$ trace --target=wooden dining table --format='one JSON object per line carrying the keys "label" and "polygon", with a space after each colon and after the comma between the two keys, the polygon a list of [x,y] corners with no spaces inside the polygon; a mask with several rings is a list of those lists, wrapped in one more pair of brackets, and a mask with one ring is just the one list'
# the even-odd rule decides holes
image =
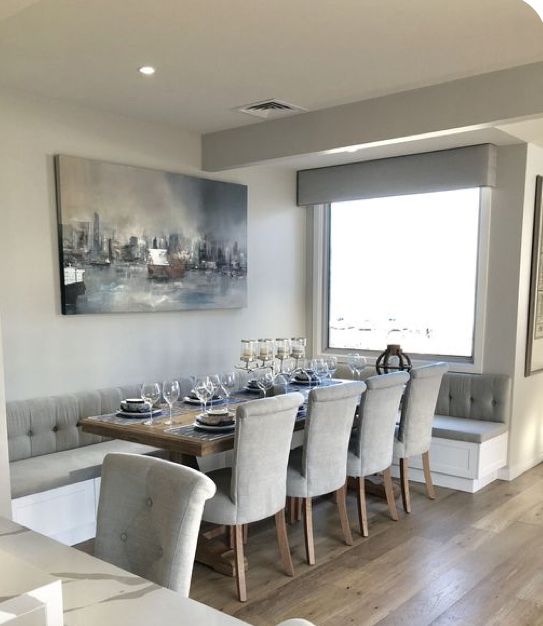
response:
{"label": "wooden dining table", "polygon": [[[83,418],[80,422],[83,431],[91,434],[138,443],[166,450],[170,460],[200,470],[198,459],[232,450],[234,445],[234,430],[221,433],[202,431],[194,426],[196,418],[202,412],[200,407],[179,401],[174,408],[172,414],[172,424],[167,424],[168,408],[164,408],[162,414],[154,418],[152,426],[142,423],[150,417],[146,416],[139,419],[125,418],[116,414],[102,415]],[[196,560],[209,566],[223,574],[231,576],[235,574],[233,554],[229,544],[222,541],[226,530],[223,526],[206,528],[203,524],[196,555]],[[234,411],[238,405],[258,398],[254,393],[240,391],[233,394],[228,403],[230,410]],[[367,492],[384,498],[384,491],[381,484],[366,480]],[[297,391],[303,393],[306,399],[311,388],[309,385],[293,384],[288,386],[288,391]],[[305,424],[305,411],[300,411],[295,423],[294,431],[303,429]],[[343,384],[352,381],[336,379],[323,383],[327,385]]]}
{"label": "wooden dining table", "polygon": [[[172,424],[166,424],[169,415],[167,407],[163,407],[162,415],[154,417],[152,425],[143,424],[149,417],[149,414],[139,419],[125,418],[115,413],[84,418],[80,422],[83,431],[91,434],[138,443],[166,450],[170,460],[200,470],[198,459],[232,450],[234,445],[234,430],[221,433],[202,431],[194,427],[196,417],[202,412],[201,407],[181,401],[175,405],[172,414]],[[216,526],[208,528],[203,524],[196,555],[196,560],[209,566],[223,574],[233,576],[235,573],[233,555],[230,545],[224,542],[225,528]],[[245,391],[240,391],[231,395],[228,404],[229,409],[234,412],[240,404],[259,398],[258,394]],[[289,385],[288,391],[300,391],[307,399],[309,385]],[[294,430],[304,429],[305,413],[302,409],[296,420]],[[324,384],[340,384],[349,381],[333,380]]]}

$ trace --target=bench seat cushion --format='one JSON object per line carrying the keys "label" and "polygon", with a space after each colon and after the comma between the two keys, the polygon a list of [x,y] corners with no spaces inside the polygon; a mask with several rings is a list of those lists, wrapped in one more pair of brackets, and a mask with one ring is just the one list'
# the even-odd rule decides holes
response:
{"label": "bench seat cushion", "polygon": [[164,451],[140,444],[117,440],[113,440],[69,450],[24,459],[10,463],[11,484],[12,498],[16,498],[95,478],[100,476],[102,463],[105,455],[111,452],[120,452],[140,454],[164,455]]}
{"label": "bench seat cushion", "polygon": [[432,437],[477,443],[481,443],[498,436],[507,431],[507,425],[503,423],[457,417],[448,416],[436,414],[433,421]]}

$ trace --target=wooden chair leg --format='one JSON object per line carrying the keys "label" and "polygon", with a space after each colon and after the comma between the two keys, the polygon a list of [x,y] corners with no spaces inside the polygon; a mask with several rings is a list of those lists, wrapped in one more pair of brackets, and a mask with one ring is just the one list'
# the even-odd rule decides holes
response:
{"label": "wooden chair leg", "polygon": [[427,451],[422,454],[422,458],[423,468],[425,480],[426,493],[428,498],[433,500],[436,497],[431,475],[430,466],[429,451]]}
{"label": "wooden chair leg", "polygon": [[383,480],[386,498],[391,518],[395,521],[399,519],[395,501],[394,490],[392,480],[391,469],[390,467],[383,471]]}
{"label": "wooden chair leg", "polygon": [[296,521],[300,522],[302,520],[303,512],[303,499],[301,498],[296,498]]}
{"label": "wooden chair leg", "polygon": [[347,512],[346,503],[346,485],[345,485],[339,489],[335,492],[335,497],[338,508],[342,530],[345,542],[348,545],[353,545],[353,539],[351,531]]}
{"label": "wooden chair leg", "polygon": [[297,520],[297,499],[291,496],[287,498],[288,509],[288,514],[287,518],[289,524],[294,524]]}
{"label": "wooden chair leg", "polygon": [[409,487],[408,470],[408,458],[400,458],[400,475],[401,491],[403,506],[406,513],[411,513],[411,508]]}
{"label": "wooden chair leg", "polygon": [[229,546],[233,551],[234,547],[234,541],[235,527],[233,526],[229,526],[228,529],[228,543]]}
{"label": "wooden chair leg", "polygon": [[248,538],[248,524],[244,524],[243,527],[243,543],[246,544],[247,544]]}
{"label": "wooden chair leg", "polygon": [[369,536],[368,535],[368,527],[367,514],[365,494],[365,481],[364,477],[357,477],[357,495],[358,511],[360,534],[365,537]]}
{"label": "wooden chair leg", "polygon": [[310,498],[303,499],[304,509],[304,529],[306,553],[308,564],[313,565],[315,564],[315,556],[313,532],[312,505],[312,499]]}
{"label": "wooden chair leg", "polygon": [[243,543],[243,530],[242,525],[236,525],[234,528],[234,543],[235,563],[236,585],[238,598],[240,602],[245,602],[247,598],[245,572],[244,544]]}
{"label": "wooden chair leg", "polygon": [[285,510],[283,509],[275,514],[275,521],[278,543],[281,559],[285,572],[289,576],[294,576],[294,570],[289,545],[286,525]]}

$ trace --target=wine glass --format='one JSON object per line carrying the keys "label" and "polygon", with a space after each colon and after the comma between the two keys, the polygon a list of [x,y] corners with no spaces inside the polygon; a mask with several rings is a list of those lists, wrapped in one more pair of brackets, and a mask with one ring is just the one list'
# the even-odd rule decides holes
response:
{"label": "wine glass", "polygon": [[163,389],[162,394],[169,407],[169,418],[165,422],[165,424],[170,425],[172,424],[172,405],[178,400],[180,393],[180,389],[178,380],[166,380],[163,384]]}
{"label": "wine glass", "polygon": [[220,376],[218,375],[209,375],[209,380],[210,380],[213,387],[213,391],[210,403],[212,407],[213,405],[213,400],[216,396],[220,396],[221,388],[221,383]]}
{"label": "wine glass", "polygon": [[331,381],[334,376],[335,374],[338,366],[338,362],[337,357],[333,356],[331,356],[326,359],[328,367],[329,376],[328,376]]}
{"label": "wine glass", "polygon": [[196,396],[201,403],[203,412],[206,413],[207,411],[207,404],[208,400],[212,397],[213,393],[213,385],[208,375],[203,377],[197,378],[194,386],[193,390]]}
{"label": "wine glass", "polygon": [[221,375],[220,381],[222,390],[224,395],[226,406],[226,410],[229,411],[228,404],[231,393],[235,390],[237,383],[236,374],[232,372],[228,372]]}
{"label": "wine glass", "polygon": [[315,364],[316,374],[320,382],[323,383],[325,379],[327,379],[329,375],[329,370],[327,361],[324,359],[316,359]]}
{"label": "wine glass", "polygon": [[362,372],[366,368],[367,364],[367,358],[359,354],[353,354],[349,359],[349,366],[353,375],[354,375],[355,379],[360,380]]}
{"label": "wine glass", "polygon": [[150,412],[149,419],[143,422],[146,425],[153,425],[153,407],[160,397],[161,393],[160,384],[155,382],[156,383],[146,383],[142,385],[141,391],[141,395],[142,399],[148,403],[150,408]]}
{"label": "wine glass", "polygon": [[273,387],[274,377],[271,369],[267,368],[266,369],[262,368],[258,373],[257,384],[262,393],[263,398],[267,396],[267,392]]}

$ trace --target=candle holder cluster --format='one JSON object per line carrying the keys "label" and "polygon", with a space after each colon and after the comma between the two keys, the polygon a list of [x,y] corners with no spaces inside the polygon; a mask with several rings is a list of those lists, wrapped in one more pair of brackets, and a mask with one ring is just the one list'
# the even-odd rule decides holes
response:
{"label": "candle holder cluster", "polygon": [[277,362],[279,362],[278,372],[283,371],[283,362],[287,359],[294,359],[296,362],[296,367],[300,367],[300,362],[305,359],[307,341],[305,337],[297,337],[295,338],[279,338],[275,339],[267,338],[262,338],[257,340],[249,339],[241,339],[241,345],[240,360],[242,364],[238,369],[249,370],[264,367],[269,367],[277,372]]}

